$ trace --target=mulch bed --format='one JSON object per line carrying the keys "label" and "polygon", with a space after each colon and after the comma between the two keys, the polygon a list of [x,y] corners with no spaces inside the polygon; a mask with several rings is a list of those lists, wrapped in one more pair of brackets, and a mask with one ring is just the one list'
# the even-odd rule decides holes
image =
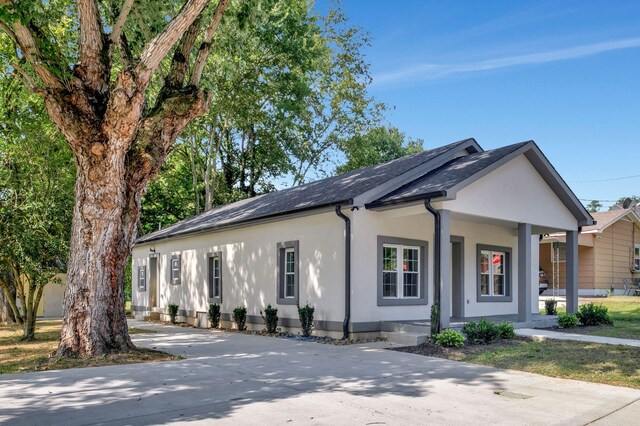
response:
{"label": "mulch bed", "polygon": [[479,354],[491,349],[498,349],[506,347],[516,346],[529,341],[527,337],[517,337],[510,340],[499,340],[486,345],[466,345],[455,348],[448,348],[439,346],[432,343],[428,342],[415,346],[411,346],[395,348],[389,348],[389,350],[410,353],[459,361],[465,358],[466,356]]}

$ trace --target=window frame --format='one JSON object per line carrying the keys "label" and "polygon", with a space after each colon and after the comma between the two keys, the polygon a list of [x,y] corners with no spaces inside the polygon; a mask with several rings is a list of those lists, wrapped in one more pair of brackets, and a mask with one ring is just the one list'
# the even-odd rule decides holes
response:
{"label": "window frame", "polygon": [[[277,272],[276,295],[276,303],[282,305],[299,305],[299,276],[301,263],[299,253],[299,240],[277,243]],[[294,259],[294,269],[293,273],[287,271],[287,253],[293,253]],[[287,295],[286,277],[293,275],[293,287],[294,295]]]}
{"label": "window frame", "polygon": [[566,243],[558,242],[552,242],[551,244],[550,257],[550,261],[553,265],[554,259],[554,253],[555,247],[554,249],[555,244],[558,244],[558,262],[561,263],[566,263]]}
{"label": "window frame", "polygon": [[[428,303],[427,290],[427,276],[428,242],[423,240],[419,240],[385,236],[377,236],[377,306],[425,305]],[[404,272],[401,266],[404,258],[404,249],[418,249],[418,279],[417,286],[418,296],[404,296]],[[385,271],[383,258],[385,245],[387,247],[396,247],[398,250],[396,269],[398,279],[396,281],[396,297],[383,295],[384,278],[383,274]]]}
{"label": "window frame", "polygon": [[[209,303],[216,303],[221,304],[223,295],[223,284],[222,261],[222,251],[207,253],[207,292]],[[215,266],[216,260],[218,263],[218,295],[215,294]]]}
{"label": "window frame", "polygon": [[[476,280],[477,302],[510,302],[513,300],[512,283],[512,272],[513,274],[512,263],[513,259],[511,247],[493,246],[494,245],[477,244],[476,257]],[[496,252],[504,254],[504,295],[493,295],[493,280],[490,278],[490,295],[483,295],[481,292],[481,255],[483,251]],[[493,272],[488,276],[493,278]]]}
{"label": "window frame", "polygon": [[[169,267],[170,281],[171,285],[181,285],[181,255],[179,254],[172,255],[169,263]],[[174,262],[177,262],[177,269],[174,269]],[[177,275],[174,276],[174,271],[177,270]]]}
{"label": "window frame", "polygon": [[640,273],[640,244],[634,244],[633,251],[633,260],[634,272],[639,273]]}
{"label": "window frame", "polygon": [[138,283],[138,291],[141,292],[145,292],[147,287],[147,279],[146,266],[142,265],[138,267],[137,275]]}

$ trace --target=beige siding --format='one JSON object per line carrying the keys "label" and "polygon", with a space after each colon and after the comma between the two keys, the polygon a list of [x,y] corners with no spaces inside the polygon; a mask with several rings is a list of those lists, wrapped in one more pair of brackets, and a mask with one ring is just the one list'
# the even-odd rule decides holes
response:
{"label": "beige siding", "polygon": [[[578,280],[580,289],[594,289],[594,275],[593,258],[594,248],[580,245],[578,252]],[[553,283],[553,273],[551,257],[551,243],[542,243],[540,246],[540,265],[546,273],[549,281],[549,286],[552,287]],[[559,262],[559,289],[565,289],[566,277],[566,262]]]}
{"label": "beige siding", "polygon": [[608,228],[601,234],[596,237],[595,244],[595,288],[602,289],[609,289],[612,285],[616,288],[622,288],[624,279],[640,276],[631,272],[632,262],[633,246],[640,243],[640,228],[632,222],[623,218]]}

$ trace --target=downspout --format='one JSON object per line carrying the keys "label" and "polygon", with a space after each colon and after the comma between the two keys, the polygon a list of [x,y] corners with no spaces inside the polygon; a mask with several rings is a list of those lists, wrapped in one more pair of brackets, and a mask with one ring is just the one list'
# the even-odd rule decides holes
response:
{"label": "downspout", "polygon": [[343,323],[343,340],[349,339],[349,328],[351,304],[350,302],[351,288],[351,222],[349,218],[341,212],[341,208],[338,204],[335,209],[337,216],[344,220],[345,224],[345,315]]}
{"label": "downspout", "polygon": [[[431,199],[447,196],[445,191],[439,191],[433,193],[427,194],[424,203],[425,208],[434,216],[434,284],[434,302],[432,308],[432,315],[431,332],[432,336],[441,333],[441,328],[440,308],[441,304],[441,270],[440,266],[441,260],[441,220],[440,213],[431,206]],[[437,319],[433,317],[434,312]],[[434,319],[436,320],[434,325]]]}

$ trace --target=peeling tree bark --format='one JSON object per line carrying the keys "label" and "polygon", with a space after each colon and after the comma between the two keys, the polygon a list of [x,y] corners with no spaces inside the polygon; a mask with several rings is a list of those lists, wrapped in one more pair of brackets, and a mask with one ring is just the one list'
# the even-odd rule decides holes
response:
{"label": "peeling tree bark", "polygon": [[[31,90],[43,97],[47,113],[65,137],[76,159],[77,171],[67,287],[65,292],[63,325],[57,355],[61,357],[90,356],[134,349],[128,334],[124,306],[124,275],[125,265],[136,237],[142,198],[149,182],[157,175],[175,140],[191,121],[206,112],[211,96],[198,88],[201,75],[200,65],[206,61],[214,34],[229,0],[220,0],[195,55],[192,51],[198,38],[199,20],[209,0],[188,0],[163,31],[149,40],[137,61],[130,57],[115,78],[111,80],[113,44],[126,39],[124,24],[134,2],[126,0],[115,25],[113,39],[105,36],[97,0],[78,0],[79,33],[78,62],[72,69],[63,60],[51,67],[45,60],[40,47],[46,45],[27,13],[11,0],[0,0],[0,8],[11,13],[1,14],[0,29],[7,34],[30,64],[35,76],[22,76]],[[181,42],[173,58],[170,73],[153,108],[147,108],[146,90],[152,76],[161,62],[182,37]],[[198,75],[188,76],[186,59],[197,55]],[[50,70],[55,68],[68,70],[63,81]],[[33,293],[34,301],[42,293]]]}

